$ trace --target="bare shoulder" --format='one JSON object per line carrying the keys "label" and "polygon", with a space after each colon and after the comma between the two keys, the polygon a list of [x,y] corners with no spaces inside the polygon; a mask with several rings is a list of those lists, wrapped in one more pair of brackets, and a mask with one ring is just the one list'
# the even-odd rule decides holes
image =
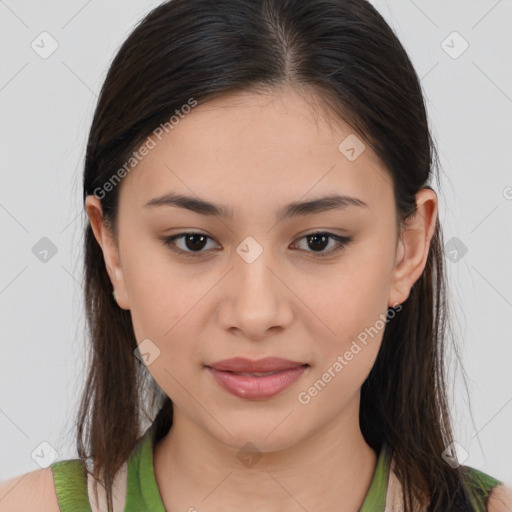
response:
{"label": "bare shoulder", "polygon": [[35,510],[42,512],[59,512],[59,506],[55,489],[52,470],[49,466],[48,468],[35,470],[10,479],[10,480],[0,482],[0,510],[3,512],[31,512]]}
{"label": "bare shoulder", "polygon": [[487,512],[512,512],[512,488],[503,484],[501,484],[495,487],[494,487],[489,496],[487,506]]}

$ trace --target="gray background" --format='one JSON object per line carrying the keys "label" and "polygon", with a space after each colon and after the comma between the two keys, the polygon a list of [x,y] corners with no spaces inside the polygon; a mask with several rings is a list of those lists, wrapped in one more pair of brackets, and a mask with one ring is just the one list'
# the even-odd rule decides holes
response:
{"label": "gray background", "polygon": [[[0,41],[1,45],[0,88],[1,129],[0,246],[0,481],[39,467],[31,455],[35,450],[50,452],[44,441],[56,448],[59,459],[73,457],[73,415],[83,377],[84,329],[81,268],[83,229],[86,218],[82,205],[81,176],[86,139],[98,93],[111,59],[136,22],[160,1],[114,0],[30,1],[0,0]],[[397,33],[415,65],[426,96],[432,126],[443,164],[441,190],[433,182],[440,201],[440,216],[449,250],[446,262],[451,284],[456,335],[460,338],[473,412],[471,417],[460,378],[454,379],[453,394],[456,438],[469,455],[464,462],[512,484],[512,338],[509,325],[512,311],[511,235],[512,205],[512,174],[509,154],[512,141],[512,0],[472,1],[381,0],[373,2]],[[45,60],[30,46],[46,30],[58,44],[57,50]],[[47,237],[55,247],[42,262],[40,249],[48,247]],[[466,40],[470,47],[460,54]]]}

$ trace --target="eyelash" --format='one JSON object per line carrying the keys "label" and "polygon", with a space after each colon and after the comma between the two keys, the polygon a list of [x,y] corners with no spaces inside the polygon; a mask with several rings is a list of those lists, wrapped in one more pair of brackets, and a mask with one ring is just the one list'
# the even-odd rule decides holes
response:
{"label": "eyelash", "polygon": [[[334,247],[334,248],[324,252],[304,251],[312,253],[314,257],[318,257],[321,258],[329,256],[343,249],[351,243],[354,237],[347,237],[336,235],[332,233],[320,231],[316,231],[305,235],[298,239],[299,240],[316,235],[322,235],[334,240],[338,245]],[[162,241],[164,245],[177,254],[193,258],[201,257],[205,251],[193,252],[187,251],[177,248],[174,242],[177,239],[182,238],[188,235],[201,235],[211,240],[214,240],[203,233],[195,232],[183,232],[178,234],[163,238]]]}

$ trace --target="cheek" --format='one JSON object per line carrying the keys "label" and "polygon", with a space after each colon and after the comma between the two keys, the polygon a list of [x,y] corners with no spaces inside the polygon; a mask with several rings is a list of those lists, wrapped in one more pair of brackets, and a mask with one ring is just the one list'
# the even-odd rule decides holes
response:
{"label": "cheek", "polygon": [[199,339],[200,321],[198,317],[201,307],[196,296],[185,292],[186,287],[178,278],[167,281],[160,276],[155,276],[151,272],[138,275],[137,280],[132,273],[131,290],[133,298],[131,312],[133,327],[140,353],[145,345],[156,354],[147,369],[160,388],[178,405],[185,407],[190,398],[188,392],[191,388],[190,376],[201,369],[204,357],[197,344]]}
{"label": "cheek", "polygon": [[311,309],[315,311],[329,329],[331,337],[343,342],[357,336],[361,332],[380,324],[379,320],[382,313],[386,314],[389,293],[390,281],[389,271],[381,271],[378,267],[361,264],[359,268],[352,268],[348,271],[343,270],[333,278],[333,276],[323,285],[316,284],[317,293],[309,295],[311,299]]}
{"label": "cheek", "polygon": [[131,318],[136,339],[139,344],[148,338],[156,345],[160,353],[158,360],[147,368],[153,373],[159,370],[163,378],[169,380],[169,376],[164,369],[173,374],[179,373],[183,366],[179,361],[186,361],[190,365],[202,363],[197,345],[205,319],[204,308],[207,301],[203,300],[214,283],[210,280],[187,276],[179,267],[160,255],[156,257],[141,255],[134,251],[126,257],[126,284],[129,298]]}
{"label": "cheek", "polygon": [[[367,376],[375,361],[387,323],[387,317],[391,260],[387,261],[389,255],[375,251],[373,257],[365,259],[364,255],[358,254],[358,261],[349,262],[336,274],[336,278],[327,280],[325,284],[316,288],[316,293],[310,297],[312,302],[308,304],[321,320],[310,324],[311,338],[315,340],[316,360],[319,364],[315,374],[317,378],[329,370],[336,378],[325,374],[325,380],[339,383],[328,386],[334,388],[344,389],[355,392]],[[342,360],[337,360],[340,355]]]}
{"label": "cheek", "polygon": [[197,283],[187,282],[178,266],[173,264],[165,249],[160,246],[160,241],[150,240],[141,240],[139,244],[127,247],[124,253],[123,262],[123,268],[130,309],[135,332],[138,340],[148,337],[153,337],[161,339],[184,317],[193,304]]}
{"label": "cheek", "polygon": [[190,293],[187,286],[177,279],[167,281],[161,277],[153,281],[149,276],[144,278],[139,287],[136,282],[132,282],[130,301],[132,321],[137,339],[152,338],[163,350],[178,353],[192,347],[201,323],[199,316],[202,307],[200,299],[202,287],[198,286],[194,293]]}
{"label": "cheek", "polygon": [[[299,403],[308,407],[303,411],[309,415],[321,417],[333,417],[340,407],[344,407],[359,390],[374,364],[379,350],[386,325],[387,299],[384,285],[378,291],[374,280],[370,286],[365,285],[365,279],[355,282],[357,276],[352,275],[351,279],[342,286],[332,287],[327,295],[330,298],[322,303],[325,322],[330,327],[329,336],[320,336],[312,331],[311,336],[315,341],[316,363],[309,378],[301,389],[302,396],[296,396]],[[327,404],[337,404],[329,409]]]}

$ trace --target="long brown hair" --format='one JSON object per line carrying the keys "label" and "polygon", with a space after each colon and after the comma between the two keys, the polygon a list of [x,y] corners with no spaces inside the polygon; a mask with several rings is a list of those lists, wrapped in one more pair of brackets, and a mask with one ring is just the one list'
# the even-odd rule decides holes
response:
{"label": "long brown hair", "polygon": [[[416,209],[415,194],[438,174],[439,161],[429,127],[419,79],[401,43],[376,9],[363,0],[170,0],[153,9],[130,34],[113,59],[100,94],[88,140],[83,181],[83,195],[95,194],[100,198],[105,220],[117,241],[118,186],[107,187],[118,170],[125,167],[147,136],[193,98],[198,105],[231,92],[286,86],[306,86],[314,90],[330,112],[347,122],[386,164],[394,188],[397,216],[401,228]],[[446,328],[449,307],[444,270],[442,230],[438,220],[424,271],[412,288],[399,313],[386,327],[377,360],[361,390],[360,426],[366,440],[377,452],[387,441],[395,452],[397,473],[404,490],[404,510],[411,511],[413,497],[423,503],[428,496],[431,511],[477,510],[467,502],[470,494],[463,465],[452,469],[441,456],[453,439],[447,394],[445,354],[447,342]],[[77,445],[79,458],[94,460],[94,475],[102,474],[110,508],[112,478],[131,452],[148,423],[155,425],[157,441],[170,430],[173,419],[173,401],[162,393],[134,352],[137,346],[129,311],[119,308],[111,295],[112,289],[101,250],[88,223],[85,234],[85,304],[90,343],[87,377],[77,417]],[[450,345],[459,355],[455,341]]]}

